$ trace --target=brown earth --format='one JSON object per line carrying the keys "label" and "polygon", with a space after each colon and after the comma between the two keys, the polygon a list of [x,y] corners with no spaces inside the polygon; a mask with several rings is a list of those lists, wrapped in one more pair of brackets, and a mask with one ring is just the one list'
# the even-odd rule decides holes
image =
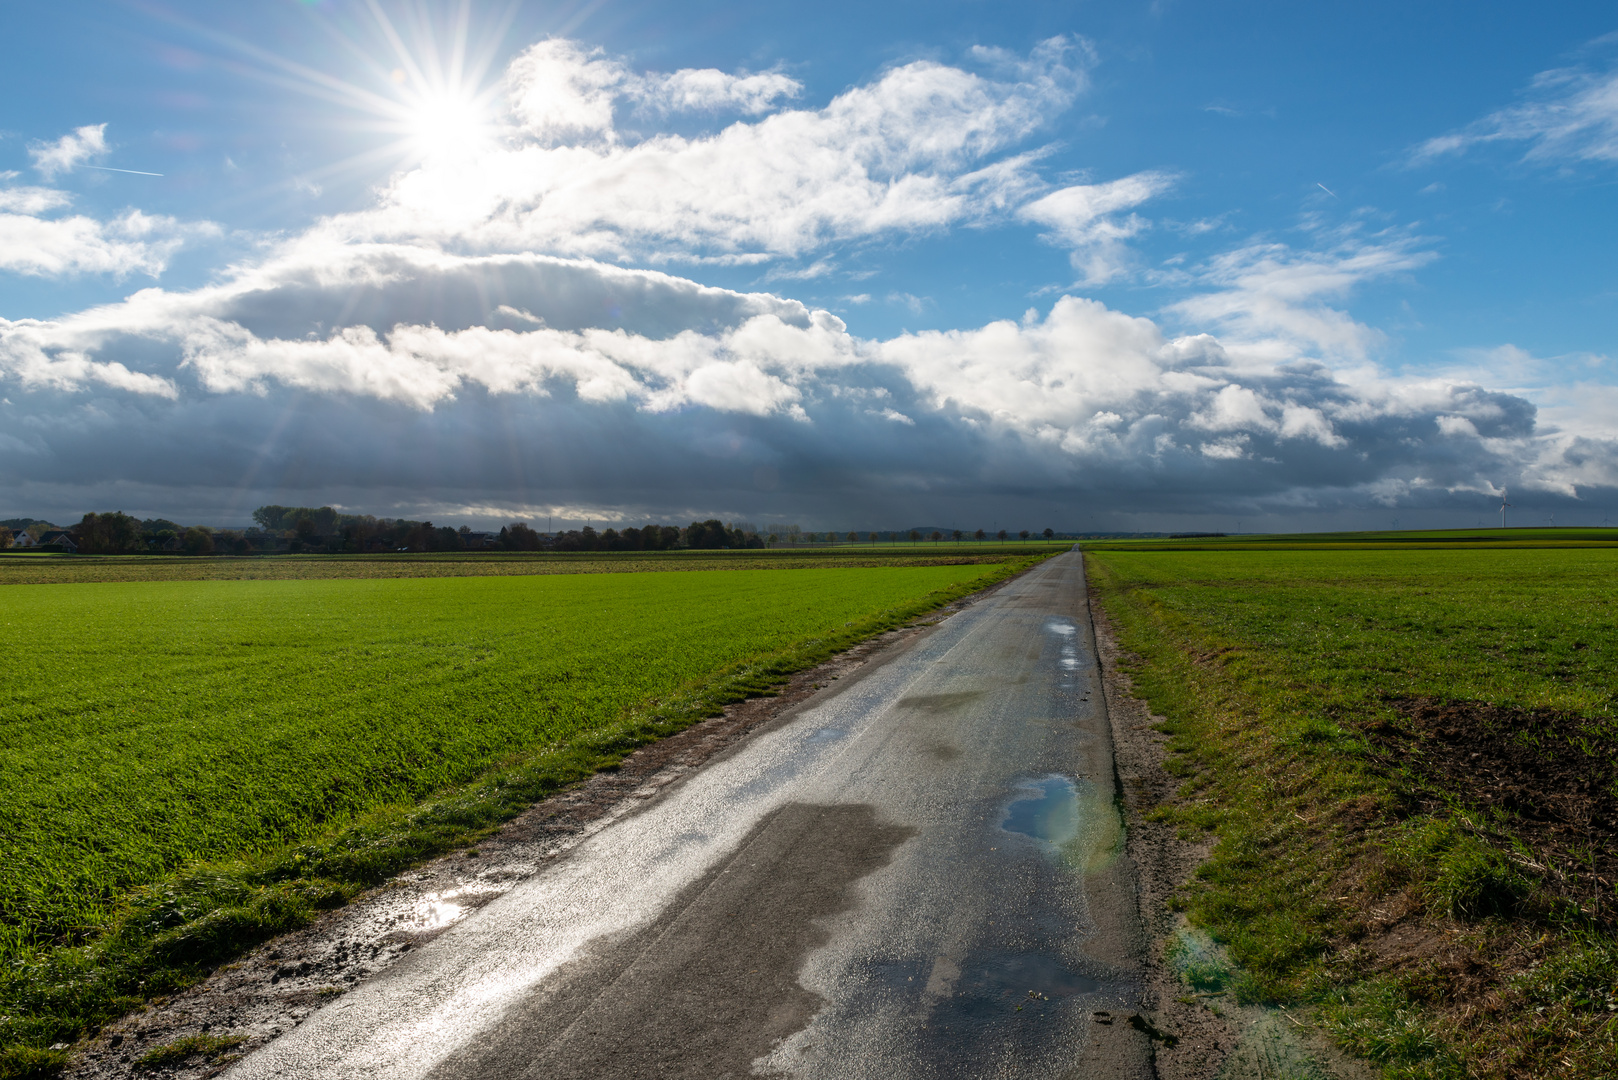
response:
{"label": "brown earth", "polygon": [[1524,710],[1478,702],[1406,697],[1392,702],[1406,725],[1381,724],[1372,734],[1390,757],[1405,763],[1421,784],[1416,796],[1422,810],[1435,810],[1449,797],[1475,809],[1495,811],[1502,842],[1507,832],[1531,849],[1532,858],[1515,857],[1519,866],[1605,928],[1613,928],[1618,916],[1610,897],[1618,872],[1618,750],[1611,725],[1580,716],[1546,710]]}

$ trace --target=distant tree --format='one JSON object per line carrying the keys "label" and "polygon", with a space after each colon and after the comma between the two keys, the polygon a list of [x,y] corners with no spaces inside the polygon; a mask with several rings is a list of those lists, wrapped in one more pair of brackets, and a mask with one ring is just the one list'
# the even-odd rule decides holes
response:
{"label": "distant tree", "polygon": [[1049,540],[1055,536],[1053,529],[1047,527],[1047,528],[1043,530],[1043,534],[1044,539]]}
{"label": "distant tree", "polygon": [[943,538],[943,533],[935,529],[930,535],[930,539],[936,544]]}
{"label": "distant tree", "polygon": [[122,554],[144,550],[145,544],[138,520],[120,512],[102,514],[86,513],[80,523],[69,530],[80,552],[102,554]]}
{"label": "distant tree", "polygon": [[292,508],[275,505],[266,505],[258,508],[253,512],[253,519],[259,526],[268,531],[277,532],[284,528],[282,522],[285,516]]}
{"label": "distant tree", "polygon": [[986,539],[986,532],[980,528],[974,532],[974,538],[979,541],[982,541]]}
{"label": "distant tree", "polygon": [[184,548],[187,554],[198,556],[211,554],[214,549],[214,541],[210,532],[206,529],[199,526],[192,526],[186,530],[183,539]]}
{"label": "distant tree", "polygon": [[915,530],[911,530],[909,533],[909,538],[913,544],[921,539],[921,535],[919,531]]}
{"label": "distant tree", "polygon": [[963,539],[963,532],[956,528],[952,533],[952,539],[957,542]]}
{"label": "distant tree", "polygon": [[779,542],[779,538],[778,534],[771,532],[768,537],[768,542],[773,544]]}
{"label": "distant tree", "polygon": [[847,540],[851,543],[857,542],[858,538],[858,534],[851,530],[847,535]]}
{"label": "distant tree", "polygon": [[501,529],[499,541],[502,548],[509,550],[531,551],[540,549],[541,541],[538,533],[525,523],[514,523]]}
{"label": "distant tree", "polygon": [[997,538],[1002,541],[1005,541],[1007,538],[1007,530],[999,530],[997,534]]}
{"label": "distant tree", "polygon": [[715,549],[729,546],[729,537],[723,523],[714,518],[701,522],[694,522],[686,529],[686,546],[693,549]]}
{"label": "distant tree", "polygon": [[1026,542],[1030,536],[1029,530],[1020,530],[1019,535],[1020,539]]}
{"label": "distant tree", "polygon": [[0,551],[11,547],[14,537],[13,530],[5,526],[0,526]]}
{"label": "distant tree", "polygon": [[240,555],[249,553],[251,549],[251,544],[239,530],[222,530],[212,536],[214,549]]}

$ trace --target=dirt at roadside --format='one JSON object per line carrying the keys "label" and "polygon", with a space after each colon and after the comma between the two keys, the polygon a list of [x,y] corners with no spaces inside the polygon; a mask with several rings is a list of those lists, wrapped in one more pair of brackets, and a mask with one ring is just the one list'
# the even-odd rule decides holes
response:
{"label": "dirt at roadside", "polygon": [[1216,1076],[1240,1035],[1230,1017],[1218,1015],[1191,997],[1191,990],[1170,967],[1164,950],[1185,921],[1169,908],[1169,901],[1207,856],[1207,845],[1181,840],[1174,826],[1148,820],[1146,815],[1155,807],[1173,799],[1178,782],[1163,767],[1168,737],[1156,728],[1164,718],[1153,715],[1145,702],[1133,695],[1132,683],[1119,667],[1128,658],[1119,647],[1104,611],[1092,601],[1091,612],[1113,740],[1116,769],[1126,816],[1126,853],[1136,869],[1140,914],[1147,938],[1146,981],[1142,1003],[1151,1022],[1166,1038],[1154,1041],[1156,1071],[1160,1080],[1203,1080]]}
{"label": "dirt at roadside", "polygon": [[[909,638],[996,591],[1004,582],[951,604],[908,627],[884,633],[792,678],[776,697],[750,699],[727,707],[723,713],[630,754],[617,768],[534,805],[470,849],[447,855],[407,872],[301,930],[276,939],[217,971],[201,984],[116,1021],[84,1044],[76,1063],[62,1074],[71,1080],[108,1080],[130,1076],[183,1080],[215,1076],[235,1060],[293,1028],[320,1007],[507,892],[588,837],[641,806],[673,782],[773,722],[823,688]],[[149,1053],[202,1035],[197,1052],[152,1065],[139,1064]]]}

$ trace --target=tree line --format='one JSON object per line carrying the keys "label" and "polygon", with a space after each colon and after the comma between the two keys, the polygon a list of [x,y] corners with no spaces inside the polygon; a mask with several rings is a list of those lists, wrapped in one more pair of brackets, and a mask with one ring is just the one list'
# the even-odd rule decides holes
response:
{"label": "tree line", "polygon": [[[514,522],[496,532],[478,532],[466,527],[435,526],[432,522],[343,513],[329,506],[315,508],[265,505],[253,512],[256,527],[244,530],[184,526],[164,518],[138,519],[122,512],[90,513],[65,531],[79,552],[89,554],[190,554],[441,552],[480,550],[588,552],[740,549],[761,548],[784,542],[789,544],[880,543],[961,541],[969,536],[961,530],[806,532],[794,524],[766,533],[747,522],[726,523],[712,518],[682,527],[656,523],[597,531],[592,527],[542,534],[526,523]],[[0,522],[0,550],[25,531],[36,540],[57,528],[48,522],[24,517]],[[981,528],[969,535],[978,542],[992,538]],[[1025,542],[1034,534],[1022,529],[1016,536]],[[994,538],[1007,541],[1009,532],[1000,529]],[[1049,527],[1042,532],[1046,540],[1056,535]]]}

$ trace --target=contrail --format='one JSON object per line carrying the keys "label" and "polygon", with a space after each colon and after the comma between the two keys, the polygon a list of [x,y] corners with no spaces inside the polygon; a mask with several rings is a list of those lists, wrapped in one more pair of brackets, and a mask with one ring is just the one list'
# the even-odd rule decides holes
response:
{"label": "contrail", "polygon": [[110,171],[137,175],[161,177],[165,174],[135,170],[87,165],[82,165],[78,167],[94,169],[101,171]]}
{"label": "contrail", "polygon": [[1328,188],[1322,183],[1317,182],[1317,186],[1334,198],[1338,198],[1335,192]]}

